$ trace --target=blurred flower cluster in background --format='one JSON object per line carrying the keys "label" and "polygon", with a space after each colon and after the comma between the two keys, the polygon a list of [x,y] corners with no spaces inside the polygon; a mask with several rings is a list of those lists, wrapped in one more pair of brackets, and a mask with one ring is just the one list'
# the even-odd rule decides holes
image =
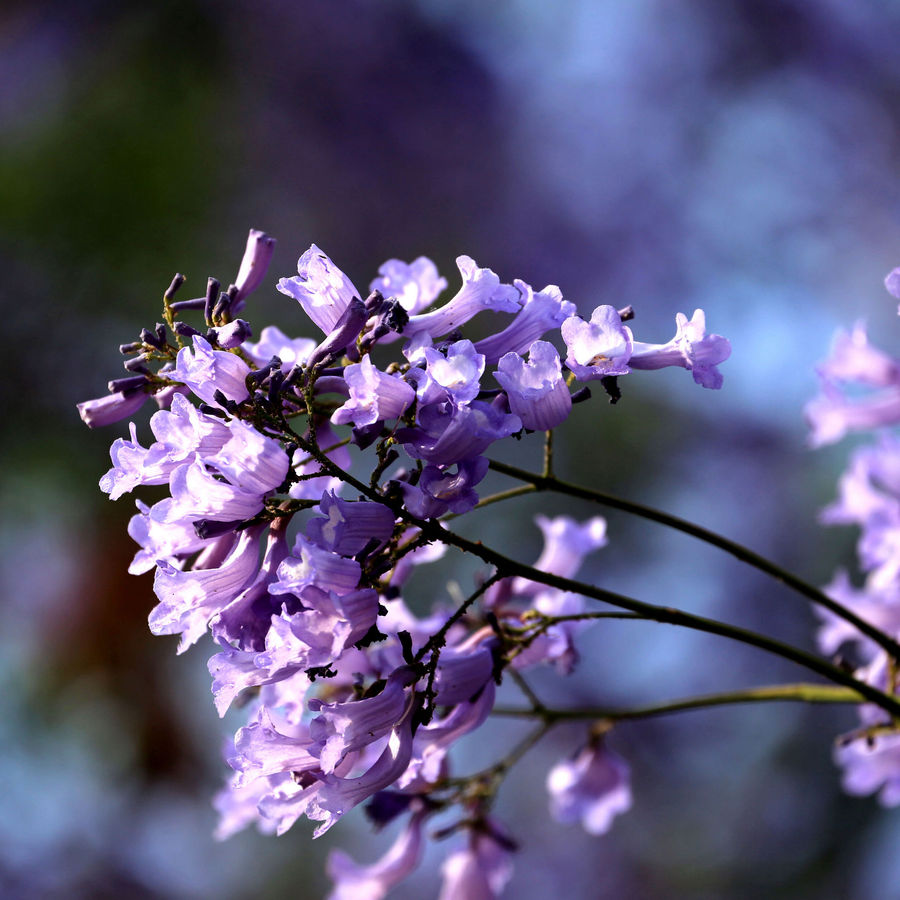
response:
{"label": "blurred flower cluster in background", "polygon": [[[0,250],[5,337],[0,636],[0,893],[5,897],[321,897],[329,890],[320,857],[337,842],[363,861],[374,859],[395,835],[370,836],[358,810],[316,843],[298,827],[278,840],[247,833],[217,844],[210,798],[226,774],[208,750],[237,726],[215,716],[202,650],[177,658],[167,640],[151,638],[145,620],[154,603],[149,577],[128,576],[127,502],[113,506],[94,486],[106,467],[111,431],[86,432],[74,403],[100,394],[118,362],[109,348],[134,339],[177,269],[197,296],[211,274],[228,282],[250,226],[279,238],[268,283],[253,294],[254,316],[299,337],[310,326],[273,286],[314,240],[362,284],[385,258],[429,256],[447,273],[460,252],[508,278],[557,284],[585,317],[598,304],[633,305],[644,341],[667,341],[673,312],[701,307],[734,347],[722,392],[701,392],[679,371],[624,386],[622,402],[567,421],[556,440],[560,475],[669,510],[747,544],[819,584],[854,562],[852,529],[821,529],[816,512],[832,500],[847,447],[809,453],[802,412],[836,327],[865,317],[874,342],[896,354],[900,324],[881,278],[900,262],[900,10],[887,3],[797,0],[477,2],[430,0],[95,2],[8,2],[0,14]],[[497,807],[522,844],[509,897],[540,897],[560,888],[563,857],[567,895],[658,899],[877,897],[900,878],[900,821],[869,800],[843,797],[828,742],[855,722],[850,709],[768,706],[706,711],[619,726],[609,741],[633,766],[634,808],[601,838],[554,824],[547,813],[546,773],[576,739],[564,729],[526,758]],[[583,575],[614,591],[759,628],[812,648],[814,615],[791,595],[692,539],[611,513],[608,546]],[[560,688],[550,674],[539,688],[551,703],[628,705],[796,677],[794,669],[747,648],[649,623],[611,622],[584,635],[582,668]],[[533,515],[591,514],[544,496],[523,498],[478,521],[495,544],[528,561],[541,549]],[[471,575],[449,564],[418,587],[449,594]],[[396,897],[432,896],[438,881],[428,864]],[[475,768],[492,748],[460,746]]]}

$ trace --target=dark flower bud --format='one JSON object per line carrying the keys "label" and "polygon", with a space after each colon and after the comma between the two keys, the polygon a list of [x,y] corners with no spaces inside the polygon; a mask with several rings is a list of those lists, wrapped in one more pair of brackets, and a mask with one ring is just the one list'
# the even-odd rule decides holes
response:
{"label": "dark flower bud", "polygon": [[212,310],[212,318],[214,322],[221,322],[226,321],[231,308],[232,298],[230,294],[226,292],[222,292],[219,296]]}
{"label": "dark flower bud", "polygon": [[161,350],[165,342],[159,340],[158,336],[154,333],[145,328],[143,328],[140,333],[140,338],[143,343],[154,347],[159,350]]}
{"label": "dark flower bud", "polygon": [[285,379],[279,368],[271,374],[269,381],[269,385],[267,397],[268,401],[273,404],[277,401],[284,380]]}
{"label": "dark flower bud", "polygon": [[352,442],[361,449],[365,449],[371,445],[381,434],[384,429],[383,422],[377,422],[370,425],[352,428]]}
{"label": "dark flower bud", "polygon": [[588,400],[591,396],[591,392],[589,387],[585,385],[585,386],[576,391],[571,395],[572,403],[575,404]]}
{"label": "dark flower bud", "polygon": [[364,304],[359,299],[354,297],[337,321],[332,331],[311,353],[307,364],[310,369],[327,365],[334,359],[342,354],[349,344],[355,341],[367,321],[368,315]]}
{"label": "dark flower bud", "polygon": [[142,374],[132,376],[108,381],[108,390],[111,392],[123,392],[128,391],[142,387],[146,382],[146,376]]}
{"label": "dark flower bud", "polygon": [[221,418],[227,418],[226,412],[219,408],[202,402],[198,405],[198,409],[204,414]]}
{"label": "dark flower bud", "polygon": [[380,310],[384,302],[384,298],[381,292],[377,290],[373,290],[365,301],[365,307],[370,316],[377,314]]}
{"label": "dark flower bud", "polygon": [[208,280],[206,295],[204,301],[204,317],[207,325],[212,326],[214,323],[213,319],[214,309],[219,296],[220,282],[213,277],[209,277]]}
{"label": "dark flower bud", "polygon": [[232,349],[238,347],[252,336],[252,331],[249,323],[242,319],[236,319],[226,325],[219,326],[216,332],[219,346],[225,349]]}
{"label": "dark flower bud", "polygon": [[261,368],[248,374],[245,380],[248,387],[262,383],[270,376],[273,371],[280,369],[282,362],[279,357],[273,356],[267,364]]}
{"label": "dark flower bud", "polygon": [[171,282],[169,287],[165,292],[164,296],[167,301],[171,301],[178,289],[181,287],[185,280],[185,276],[179,273],[176,273]]}
{"label": "dark flower bud", "polygon": [[194,336],[202,334],[197,329],[183,322],[177,321],[174,326],[176,333],[180,336],[186,338],[191,338]]}
{"label": "dark flower bud", "polygon": [[229,412],[232,412],[236,409],[238,404],[233,400],[229,399],[220,389],[216,389],[213,395],[213,400]]}
{"label": "dark flower bud", "polygon": [[367,816],[376,827],[380,828],[386,825],[399,816],[406,812],[414,798],[413,794],[403,794],[397,791],[382,790],[376,793],[372,798],[363,808]]}
{"label": "dark flower bud", "polygon": [[234,531],[242,524],[241,520],[223,522],[207,519],[201,519],[193,522],[194,529],[198,537],[202,539],[215,538]]}
{"label": "dark flower bud", "polygon": [[170,304],[171,311],[177,312],[202,309],[205,307],[206,301],[204,297],[181,301],[177,301]]}
{"label": "dark flower bud", "polygon": [[123,363],[124,368],[128,371],[145,374],[150,374],[150,371],[145,364],[147,360],[146,355],[142,355],[129,360],[128,360]]}

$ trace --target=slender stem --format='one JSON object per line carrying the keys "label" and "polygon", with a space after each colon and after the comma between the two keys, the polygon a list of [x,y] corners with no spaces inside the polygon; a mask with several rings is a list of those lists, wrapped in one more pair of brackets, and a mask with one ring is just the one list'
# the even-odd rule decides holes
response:
{"label": "slender stem", "polygon": [[700,526],[656,509],[544,475],[538,475],[492,459],[490,469],[531,484],[537,491],[550,491],[576,497],[639,516],[693,536],[724,551],[782,583],[846,621],[887,651],[893,658],[900,659],[900,644],[812,585],[748,548]]}
{"label": "slender stem", "polygon": [[755,632],[672,608],[653,605],[591,585],[538,570],[507,557],[479,542],[473,542],[428,521],[416,520],[415,524],[427,535],[468,552],[497,567],[497,571],[505,575],[520,576],[529,580],[605,602],[658,622],[676,625],[729,638],[761,649],[804,666],[833,682],[851,688],[895,717],[900,716],[900,701],[857,679],[849,673],[805,651]]}
{"label": "slender stem", "polygon": [[688,710],[726,705],[782,701],[795,701],[813,703],[859,704],[863,699],[858,692],[847,688],[805,683],[796,683],[753,688],[745,690],[704,695],[650,706],[628,709],[594,708],[559,710],[542,707],[526,709],[495,707],[491,714],[503,717],[525,718],[540,717],[548,722],[583,719],[607,719],[617,721],[646,718]]}
{"label": "slender stem", "polygon": [[630,619],[645,620],[644,616],[638,613],[618,611],[604,611],[600,612],[588,612],[556,616],[546,616],[541,614],[524,616],[522,628],[508,629],[519,635],[514,646],[506,658],[510,661],[525,652],[534,642],[556,624],[579,621],[602,619]]}
{"label": "slender stem", "polygon": [[552,429],[545,432],[543,464],[543,476],[549,478],[553,478],[553,442],[554,432]]}
{"label": "slender stem", "polygon": [[184,340],[175,329],[175,314],[171,307],[171,300],[168,289],[163,296],[163,316],[168,326],[174,340],[179,348],[184,347]]}
{"label": "slender stem", "polygon": [[560,623],[583,620],[606,619],[633,619],[644,620],[644,616],[636,613],[628,612],[617,612],[604,611],[600,612],[586,612],[553,616],[546,616],[540,613],[532,619],[525,621],[525,626],[530,625],[535,628],[546,629]]}
{"label": "slender stem", "polygon": [[444,643],[447,634],[453,625],[461,619],[478,598],[482,596],[490,587],[500,579],[499,574],[494,574],[478,587],[448,618],[441,628],[433,634],[416,655],[415,659],[418,663],[430,652],[434,653],[431,665],[433,670],[436,665],[437,655]]}
{"label": "slender stem", "polygon": [[508,671],[513,680],[528,700],[532,705],[532,712],[540,714],[545,708],[545,706],[525,679],[515,668],[510,668]]}
{"label": "slender stem", "polygon": [[491,774],[495,776],[500,776],[506,773],[518,760],[522,758],[529,749],[538,743],[543,736],[549,731],[553,723],[549,721],[545,721],[542,725],[529,734],[518,744],[501,760],[491,769]]}
{"label": "slender stem", "polygon": [[424,520],[410,514],[399,501],[383,495],[344,470],[318,449],[317,444],[290,431],[291,436],[326,469],[341,478],[361,494],[392,509],[397,517],[418,528],[426,539],[442,542],[467,552],[496,567],[498,576],[520,576],[534,582],[589,597],[641,615],[648,619],[718,635],[759,648],[799,664],[835,683],[849,687],[893,716],[900,717],[900,701],[857,679],[847,672],[807,652],[752,631],[668,607],[660,607],[591,585],[538,570],[505,556],[477,541],[471,541],[445,528],[437,520]]}
{"label": "slender stem", "polygon": [[[490,495],[480,499],[474,508],[480,509],[495,503],[503,501],[527,494],[535,493],[537,489],[533,485],[527,484]],[[457,513],[448,513],[440,517],[442,521],[450,520],[461,515]]]}
{"label": "slender stem", "polygon": [[[512,767],[555,726],[556,722],[545,719],[530,732],[500,760],[492,766],[468,776],[447,779],[447,785],[457,789],[457,802],[468,795],[471,800],[475,800],[482,815],[490,808],[505,776]],[[465,823],[457,823],[436,833],[434,837],[445,836]]]}

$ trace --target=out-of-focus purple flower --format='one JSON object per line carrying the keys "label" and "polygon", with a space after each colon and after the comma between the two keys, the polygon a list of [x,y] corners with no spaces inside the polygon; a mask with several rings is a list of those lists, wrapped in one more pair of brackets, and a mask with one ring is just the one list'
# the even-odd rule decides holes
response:
{"label": "out-of-focus purple flower", "polygon": [[92,428],[105,426],[125,419],[141,408],[150,395],[142,389],[137,389],[124,392],[115,392],[101,398],[94,399],[77,404],[79,414],[85,424]]}
{"label": "out-of-focus purple flower", "polygon": [[344,556],[353,556],[361,551],[372,541],[382,542],[389,538],[393,530],[395,517],[393,512],[383,504],[367,501],[346,501],[329,492],[323,495],[319,509],[324,517],[316,517],[307,522],[306,536],[318,545]]}
{"label": "out-of-focus purple flower", "polygon": [[[567,675],[571,674],[580,658],[575,642],[577,635],[591,625],[590,621],[573,620],[556,623],[547,629],[522,652],[515,657],[513,664],[517,669],[522,670],[534,665],[546,663],[553,663],[560,674]],[[545,588],[532,599],[534,609],[546,616],[568,616],[580,614],[585,611],[584,598],[578,594]]]}
{"label": "out-of-focus purple flower", "polygon": [[357,427],[363,427],[401,416],[415,399],[415,390],[401,378],[379,371],[367,354],[359,363],[346,366],[344,376],[350,392],[350,399],[335,411],[330,420],[337,425],[352,424]]}
{"label": "out-of-focus purple flower", "polygon": [[884,284],[887,291],[893,296],[898,299],[900,299],[900,268],[895,268],[884,278]]}
{"label": "out-of-focus purple flower", "polygon": [[839,441],[849,432],[870,430],[900,423],[900,387],[893,387],[856,400],[850,399],[834,385],[823,381],[820,394],[806,405],[804,413],[811,430],[809,442],[813,448]]}
{"label": "out-of-focus purple flower", "polygon": [[856,449],[849,465],[839,480],[839,499],[827,507],[821,514],[821,521],[830,524],[858,524],[862,529],[858,550],[862,568],[869,573],[866,590],[870,599],[874,597],[894,596],[900,586],[900,458],[900,443],[895,436],[884,434],[876,445]]}
{"label": "out-of-focus purple flower", "polygon": [[[838,570],[830,583],[822,588],[825,593],[865,621],[875,626],[887,634],[900,634],[900,588],[895,584],[880,590],[870,584],[863,590],[854,589],[845,570]],[[830,656],[837,652],[844,643],[855,642],[870,661],[879,649],[873,641],[859,632],[843,618],[817,605],[813,610],[822,623],[817,633],[817,643],[823,653]]]}
{"label": "out-of-focus purple flower", "polygon": [[823,510],[820,515],[820,521],[825,524],[857,524],[863,526],[878,517],[890,516],[900,512],[900,441],[895,436],[884,434],[876,445],[861,447],[853,452],[848,467],[840,477],[838,484],[838,499]]}
{"label": "out-of-focus purple flower", "polygon": [[[580,523],[570,517],[562,516],[551,518],[539,515],[534,518],[543,533],[544,547],[537,561],[533,564],[536,569],[566,578],[573,578],[580,568],[586,555],[603,547],[607,543],[605,518],[597,516]],[[512,582],[513,594],[534,596],[546,590],[545,586],[517,577]]]}
{"label": "out-of-focus purple flower", "polygon": [[247,342],[242,347],[258,366],[265,366],[275,355],[281,360],[283,373],[288,371],[296,364],[305,364],[316,344],[315,340],[311,338],[303,338],[291,339],[275,326],[267,326],[262,329],[259,342],[255,343]]}
{"label": "out-of-focus purple flower", "polygon": [[867,523],[858,542],[858,551],[861,567],[868,572],[868,587],[878,592],[891,590],[900,587],[900,514],[895,510],[873,516]]}
{"label": "out-of-focus purple flower", "polygon": [[438,900],[495,900],[503,890],[512,875],[512,842],[507,840],[496,824],[492,822],[492,828],[497,830],[497,836],[487,831],[472,832],[468,847],[450,855],[442,865],[442,885]]}
{"label": "out-of-focus purple flower", "polygon": [[409,315],[414,315],[426,309],[447,286],[447,280],[440,276],[434,262],[423,256],[408,264],[397,259],[388,260],[379,269],[379,276],[370,283],[370,291],[379,291],[384,297],[397,299]]}
{"label": "out-of-focus purple flower", "polygon": [[[849,794],[862,795],[879,792],[879,801],[886,806],[900,806],[900,734],[894,729],[885,731],[884,712],[871,704],[865,704],[857,708],[863,729],[839,738],[835,750],[835,762],[843,768],[842,786]],[[864,667],[854,672],[857,678],[883,691],[894,682],[895,673],[886,653],[880,652]]]}
{"label": "out-of-focus purple flower", "polygon": [[383,900],[387,893],[415,870],[421,859],[423,846],[422,833],[427,810],[421,806],[414,810],[407,823],[387,852],[377,861],[367,866],[358,865],[342,850],[331,850],[327,863],[327,872],[335,886],[327,900]]}
{"label": "out-of-focus purple flower", "polygon": [[274,834],[276,827],[275,823],[260,816],[258,809],[259,800],[285,780],[291,778],[290,774],[282,774],[268,778],[260,778],[245,784],[238,785],[239,773],[235,773],[229,784],[216,795],[212,803],[219,816],[219,821],[213,836],[218,840],[225,840],[249,825],[256,824],[260,832],[267,834]]}
{"label": "out-of-focus purple flower", "polygon": [[465,645],[445,648],[439,656],[434,686],[436,693],[435,703],[440,706],[453,706],[457,704],[470,702],[492,677],[495,662],[493,653],[496,646],[495,639]]}
{"label": "out-of-focus purple flower", "polygon": [[870,344],[864,323],[858,321],[851,332],[840,330],[835,336],[830,356],[816,367],[819,374],[830,381],[852,381],[876,387],[900,384],[900,367],[897,360]]}
{"label": "out-of-focus purple flower", "polygon": [[630,769],[625,760],[608,749],[603,742],[596,742],[581,750],[573,759],[560,762],[548,773],[547,786],[550,796],[550,810],[553,818],[564,824],[579,822],[590,834],[602,834],[609,830],[615,817],[631,807]]}
{"label": "out-of-focus purple flower", "polygon": [[854,795],[866,795],[878,792],[878,798],[882,805],[889,807],[900,805],[900,734],[889,734],[865,738],[858,738],[844,744],[839,743],[835,751],[835,762],[843,768],[842,784],[845,791]]}
{"label": "out-of-focus purple flower", "polygon": [[554,285],[549,285],[536,294],[528,283],[517,279],[513,282],[523,298],[523,305],[511,323],[503,330],[477,342],[474,349],[485,356],[487,365],[494,365],[506,353],[524,354],[535,341],[541,338],[552,329],[559,328],[565,320],[577,314],[577,308],[573,303],[564,300],[560,289]]}
{"label": "out-of-focus purple flower", "polygon": [[[815,447],[840,440],[847,432],[872,429],[900,422],[900,366],[896,360],[869,344],[864,325],[858,322],[851,333],[840,331],[836,336],[830,357],[817,367],[822,380],[820,394],[806,405],[805,414],[811,429],[810,444]],[[850,397],[838,386],[838,382],[851,382],[879,389],[862,397]]]}
{"label": "out-of-focus purple flower", "polygon": [[561,364],[558,353],[551,343],[537,340],[531,346],[527,363],[517,352],[506,353],[500,360],[494,376],[504,389],[508,397],[511,411],[520,418],[524,427],[534,430],[549,430],[562,423],[569,415],[572,405],[571,396],[562,375]]}
{"label": "out-of-focus purple flower", "polygon": [[416,732],[412,759],[406,771],[396,785],[403,791],[418,790],[426,791],[445,774],[445,760],[453,744],[465,735],[473,731],[485,722],[494,706],[496,690],[493,680],[489,679],[478,693],[468,701],[457,703],[444,718],[435,718],[426,725],[420,725]]}
{"label": "out-of-focus purple flower", "polygon": [[518,290],[510,284],[501,284],[498,276],[489,268],[479,268],[473,259],[467,256],[459,256],[456,262],[463,280],[463,285],[456,295],[443,306],[434,311],[411,316],[403,333],[404,337],[411,337],[421,332],[426,332],[433,338],[444,335],[465,323],[482,311],[514,313],[520,309],[520,299]]}
{"label": "out-of-focus purple flower", "polygon": [[242,403],[249,395],[245,380],[251,369],[240,357],[231,352],[213,349],[205,338],[195,334],[192,339],[193,349],[185,347],[178,352],[175,367],[171,374],[172,378],[188,386],[195,395],[208,404],[218,404],[214,396],[217,391],[221,391],[227,399]]}
{"label": "out-of-focus purple flower", "polygon": [[275,249],[276,240],[262,231],[255,229],[250,229],[246,247],[235,282],[237,293],[231,305],[231,312],[238,312],[245,304],[245,300],[248,295],[258,288],[264,278]]}
{"label": "out-of-focus purple flower", "polygon": [[633,350],[633,338],[631,330],[623,324],[615,306],[601,305],[594,309],[589,323],[574,314],[563,322],[560,329],[568,351],[565,364],[581,382],[626,374],[631,371],[628,365]]}
{"label": "out-of-focus purple flower", "polygon": [[705,388],[720,389],[724,380],[716,365],[727,360],[731,352],[730,341],[719,335],[706,333],[704,310],[696,309],[691,320],[681,313],[676,314],[676,334],[667,344],[650,344],[635,342],[629,365],[634,369],[657,369],[669,366],[679,366],[690,370],[695,382]]}
{"label": "out-of-focus purple flower", "polygon": [[314,244],[298,259],[298,276],[280,279],[277,286],[279,291],[297,300],[309,317],[326,335],[330,334],[352,299],[360,297],[359,293],[344,273]]}

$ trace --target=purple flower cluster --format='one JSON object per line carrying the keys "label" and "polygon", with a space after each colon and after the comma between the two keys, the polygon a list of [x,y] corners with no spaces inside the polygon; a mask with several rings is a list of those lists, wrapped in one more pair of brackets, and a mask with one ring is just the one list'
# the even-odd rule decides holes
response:
{"label": "purple flower cluster", "polygon": [[[888,428],[900,423],[900,360],[869,344],[865,326],[858,322],[851,331],[837,333],[830,356],[818,367],[822,393],[808,404],[806,411],[813,447],[834,442],[849,432],[876,431],[875,442],[856,448],[839,482],[837,499],[822,511],[821,521],[827,524],[851,524],[861,529],[857,546],[859,565],[866,577],[862,588],[855,588],[846,572],[840,569],[824,592],[888,636],[900,638],[900,438]],[[840,738],[834,756],[843,770],[843,786],[850,794],[878,793],[883,805],[900,805],[900,732],[875,706],[860,707],[860,728]],[[888,654],[846,621],[827,611],[817,610],[822,622],[816,638],[823,653],[848,652],[860,667],[855,676],[890,694],[898,693],[897,664],[888,659]],[[900,268],[886,277],[886,288],[900,298]]]}
{"label": "purple flower cluster", "polygon": [[[320,835],[362,802],[378,825],[403,816],[407,823],[385,857],[365,867],[338,853],[329,862],[336,898],[381,897],[415,867],[421,855],[426,820],[457,806],[466,845],[446,859],[442,898],[494,897],[508,880],[513,842],[487,812],[482,787],[451,776],[450,749],[488,717],[505,670],[550,663],[565,674],[575,667],[583,597],[521,578],[489,576],[461,609],[439,603],[424,616],[414,614],[403,597],[413,571],[444,553],[440,517],[468,512],[477,506],[492,444],[529,430],[549,431],[567,419],[573,408],[572,382],[599,380],[615,398],[614,379],[633,370],[683,366],[703,387],[721,387],[717,366],[730,354],[726,339],[706,334],[703,311],[677,317],[675,338],[662,345],[637,343],[625,323],[631,311],[600,305],[585,322],[554,285],[537,292],[520,280],[509,284],[465,255],[456,260],[463,285],[447,302],[433,306],[447,285],[430,259],[385,262],[365,297],[316,245],[300,256],[297,275],[279,280],[278,290],[298,303],[321,336],[292,338],[270,325],[254,344],[250,323],[235,316],[265,277],[275,241],[252,230],[235,284],[224,290],[211,278],[204,298],[174,300],[183,279],[178,275],[164,297],[164,321],[123,347],[128,377],[110,383],[110,395],[79,405],[83,420],[92,427],[129,417],[152,395],[160,408],[150,419],[152,438],[141,444],[135,425],[111,447],[112,467],[99,482],[112,500],[145,485],[168,486],[168,495],[150,506],[139,500],[128,530],[138,546],[131,572],[155,571],[156,604],[148,618],[153,634],[179,635],[179,653],[210,631],[219,648],[209,662],[215,703],[221,715],[237,700],[249,713],[228,754],[232,780],[216,799],[221,839],[254,822],[262,831],[284,833],[302,816],[315,821]],[[627,764],[595,741],[552,771],[548,782],[553,816],[600,834],[630,803]],[[606,543],[605,521],[538,517],[546,545],[535,565],[540,571],[571,579],[586,556]],[[457,330],[485,311],[504,318],[500,330],[473,344]],[[187,311],[203,312],[205,331],[179,319]]]}

